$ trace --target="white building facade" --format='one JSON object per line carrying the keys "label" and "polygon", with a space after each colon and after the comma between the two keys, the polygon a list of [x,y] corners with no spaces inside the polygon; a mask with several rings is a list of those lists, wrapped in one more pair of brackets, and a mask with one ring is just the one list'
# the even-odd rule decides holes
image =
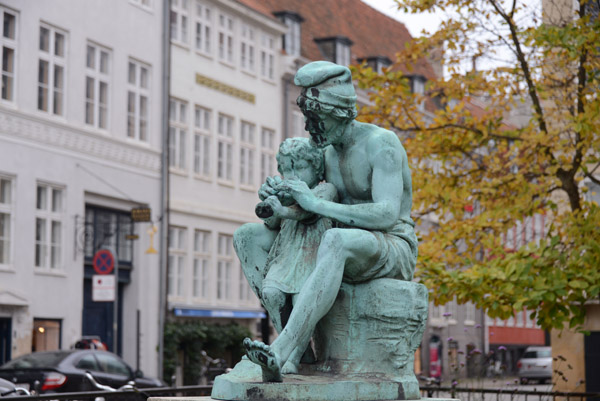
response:
{"label": "white building facade", "polygon": [[[145,252],[153,245],[147,232],[154,223],[133,223],[130,214],[132,207],[152,208],[154,222],[158,222],[160,201],[162,64],[162,2],[155,0],[91,0],[84,2],[57,0],[34,2],[0,0],[0,38],[2,74],[2,93],[0,101],[0,324],[1,362],[32,351],[69,348],[84,335],[97,335],[112,350],[116,348],[129,365],[157,376],[159,262],[158,255]],[[119,315],[117,338],[113,338],[113,303],[92,301],[93,255],[100,248],[110,248],[119,260]]]}
{"label": "white building facade", "polygon": [[232,0],[173,0],[171,4],[171,81],[170,92],[169,195],[170,209],[168,303],[171,318],[192,319],[197,318],[216,324],[236,321],[258,334],[257,323],[265,314],[244,277],[232,244],[233,232],[244,223],[258,220],[253,210],[258,200],[257,191],[267,175],[276,175],[275,155],[282,137],[281,37],[287,30],[281,22]]}

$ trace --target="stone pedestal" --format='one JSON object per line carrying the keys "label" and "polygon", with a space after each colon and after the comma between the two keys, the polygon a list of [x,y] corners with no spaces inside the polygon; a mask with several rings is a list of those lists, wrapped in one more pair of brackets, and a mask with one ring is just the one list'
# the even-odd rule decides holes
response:
{"label": "stone pedestal", "polygon": [[[214,398],[203,396],[205,397],[164,397],[150,397],[147,401],[214,401]],[[443,398],[421,398],[421,401],[460,401],[459,399]],[[287,400],[286,398],[282,400]]]}
{"label": "stone pedestal", "polygon": [[428,311],[428,293],[426,287],[422,284],[391,279],[379,279],[356,285],[342,284],[336,300],[329,313],[319,322],[313,337],[317,358],[320,362],[319,370],[352,376],[376,376],[388,379],[401,381],[408,380],[416,382],[414,375],[414,354],[420,344],[425,327]]}
{"label": "stone pedestal", "polygon": [[414,354],[420,343],[426,323],[428,307],[428,291],[422,284],[391,279],[378,279],[362,284],[354,285],[343,283],[331,311],[319,322],[313,337],[318,362],[313,365],[302,365],[299,375],[285,375],[282,383],[263,383],[260,368],[246,359],[242,360],[230,373],[216,377],[211,398],[223,400],[261,401],[292,400],[316,401],[414,400],[420,398],[419,387],[414,372]]}

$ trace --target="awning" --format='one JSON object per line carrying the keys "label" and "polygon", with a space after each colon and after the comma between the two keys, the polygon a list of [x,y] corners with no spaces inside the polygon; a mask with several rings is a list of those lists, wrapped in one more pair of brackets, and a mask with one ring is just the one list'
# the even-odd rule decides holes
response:
{"label": "awning", "polygon": [[174,308],[173,311],[174,315],[180,317],[199,317],[222,318],[237,318],[244,319],[265,318],[266,314],[262,311],[253,311],[231,310],[193,309],[191,308]]}
{"label": "awning", "polygon": [[23,307],[29,306],[29,302],[27,299],[7,290],[0,290],[0,305]]}

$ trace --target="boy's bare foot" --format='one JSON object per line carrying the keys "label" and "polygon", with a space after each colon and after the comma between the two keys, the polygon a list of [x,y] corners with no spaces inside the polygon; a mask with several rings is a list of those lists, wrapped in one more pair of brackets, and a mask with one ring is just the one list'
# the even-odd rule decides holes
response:
{"label": "boy's bare foot", "polygon": [[270,346],[258,341],[253,341],[249,338],[245,338],[243,344],[247,351],[248,358],[253,362],[261,367],[263,379],[264,382],[282,382],[282,376],[280,360],[277,354],[272,350]]}
{"label": "boy's bare foot", "polygon": [[284,365],[282,368],[282,374],[297,374],[299,370],[299,367],[296,365],[290,360],[288,360]]}

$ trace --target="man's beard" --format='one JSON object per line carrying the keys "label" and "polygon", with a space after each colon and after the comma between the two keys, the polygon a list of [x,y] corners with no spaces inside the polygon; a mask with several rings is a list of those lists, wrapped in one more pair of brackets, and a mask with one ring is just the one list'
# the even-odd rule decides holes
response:
{"label": "man's beard", "polygon": [[327,133],[323,132],[316,132],[318,133],[309,132],[310,136],[311,136],[311,140],[317,147],[322,148],[337,143],[339,139],[343,136],[345,129],[345,125],[343,126],[339,126],[335,129]]}

